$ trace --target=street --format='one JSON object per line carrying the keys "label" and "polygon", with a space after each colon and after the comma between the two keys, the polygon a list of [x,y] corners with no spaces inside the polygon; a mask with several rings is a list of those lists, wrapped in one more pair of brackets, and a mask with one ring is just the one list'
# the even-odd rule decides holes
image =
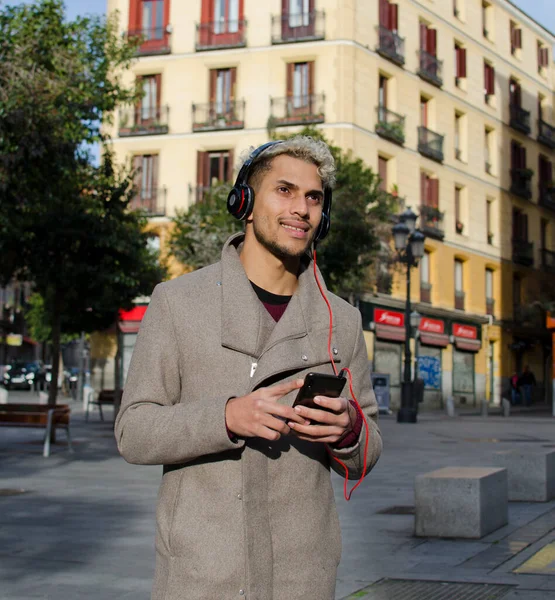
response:
{"label": "street", "polygon": [[[448,418],[439,412],[420,415],[418,424],[397,424],[393,415],[380,419],[385,448],[381,460],[348,504],[343,498],[342,479],[333,476],[343,535],[343,554],[338,576],[336,599],[356,598],[454,598],[498,598],[531,600],[548,599],[555,593],[555,569],[553,563],[537,567],[537,573],[514,573],[515,569],[555,539],[555,500],[547,503],[509,503],[509,524],[480,540],[453,540],[414,538],[413,487],[414,476],[445,466],[489,466],[488,458],[494,451],[515,448],[555,448],[553,421],[549,416],[471,417]],[[2,600],[148,599],[154,564],[155,501],[162,468],[127,465],[117,454],[110,421],[102,423],[96,410],[86,424],[81,407],[70,399],[75,455],[66,451],[64,433],[60,431],[50,459],[42,459],[41,430],[3,428],[0,443],[2,478],[0,485],[0,575]],[[385,578],[409,580],[402,585],[414,595],[404,596],[394,591],[401,583],[382,581],[365,593],[360,591]],[[30,392],[10,393],[10,401],[37,401]],[[490,583],[487,588],[461,585],[441,586],[429,582]]]}

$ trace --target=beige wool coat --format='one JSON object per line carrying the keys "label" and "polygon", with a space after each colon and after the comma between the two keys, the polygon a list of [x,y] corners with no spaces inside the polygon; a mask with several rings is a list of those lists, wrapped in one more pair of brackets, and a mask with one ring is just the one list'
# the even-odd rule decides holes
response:
{"label": "beige wool coat", "polygon": [[[115,428],[119,451],[129,463],[165,465],[157,505],[156,566],[152,600],[333,600],[336,574],[341,552],[341,536],[330,478],[330,467],[343,475],[343,469],[329,458],[324,444],[305,442],[289,435],[274,443],[256,437],[233,444],[226,431],[225,408],[227,400],[266,386],[304,376],[309,372],[333,373],[327,350],[329,323],[328,311],[315,282],[310,262],[300,274],[297,290],[276,326],[250,285],[238,256],[244,234],[236,234],[224,246],[221,262],[156,286],[138,335]],[[334,315],[333,347],[338,368],[349,367],[353,374],[354,391],[368,419],[370,435],[367,460],[369,471],[379,458],[382,447],[359,310],[328,292]],[[348,465],[352,481],[362,474],[365,429],[354,447],[332,451]],[[281,398],[281,402],[292,406],[295,392]]]}

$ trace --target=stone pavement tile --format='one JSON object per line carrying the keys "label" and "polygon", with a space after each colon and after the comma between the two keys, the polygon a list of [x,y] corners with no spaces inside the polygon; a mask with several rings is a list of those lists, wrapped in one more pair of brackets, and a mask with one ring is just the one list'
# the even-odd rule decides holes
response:
{"label": "stone pavement tile", "polygon": [[516,589],[518,590],[513,590],[507,595],[502,600],[552,600],[553,598],[552,592],[546,591],[537,590],[529,591],[531,590],[526,590]]}

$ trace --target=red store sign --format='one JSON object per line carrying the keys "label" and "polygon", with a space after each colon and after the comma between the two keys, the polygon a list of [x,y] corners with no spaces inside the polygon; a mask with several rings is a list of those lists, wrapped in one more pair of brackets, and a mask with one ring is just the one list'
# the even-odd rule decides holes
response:
{"label": "red store sign", "polygon": [[420,322],[419,329],[421,331],[430,333],[443,334],[445,329],[443,321],[429,318],[425,317],[422,317]]}
{"label": "red store sign", "polygon": [[457,337],[476,340],[477,338],[477,328],[473,326],[458,324],[453,324],[453,336]]}
{"label": "red store sign", "polygon": [[374,320],[376,324],[387,325],[397,327],[404,327],[405,322],[404,319],[404,314],[400,312],[393,311],[375,308],[374,313]]}
{"label": "red store sign", "polygon": [[445,332],[445,324],[443,320],[429,318],[427,317],[422,317],[419,326],[419,339],[421,344],[445,348],[449,345],[449,336]]}

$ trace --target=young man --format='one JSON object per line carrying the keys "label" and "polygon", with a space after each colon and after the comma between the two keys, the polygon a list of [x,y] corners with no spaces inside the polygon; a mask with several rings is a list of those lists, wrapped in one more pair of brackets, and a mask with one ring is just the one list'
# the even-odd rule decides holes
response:
{"label": "young man", "polygon": [[[310,251],[322,217],[325,191],[334,181],[334,161],[325,143],[301,136],[263,149],[248,169],[248,182],[254,191],[254,207],[245,216],[245,233],[232,236],[224,246],[221,262],[156,287],[135,346],[115,431],[120,452],[131,463],[165,465],[157,509],[156,566],[153,600],[247,599],[252,600],[333,600],[342,541],[330,478],[330,467],[344,476],[344,470],[332,457],[340,458],[348,467],[351,481],[362,477],[366,431],[346,390],[343,398],[320,398],[321,406],[333,411],[291,407],[307,372],[334,373],[328,352],[329,312],[314,277]],[[334,318],[332,354],[338,368],[349,367],[353,375],[353,389],[368,421],[367,473],[378,460],[382,447],[359,310],[328,292]]]}

